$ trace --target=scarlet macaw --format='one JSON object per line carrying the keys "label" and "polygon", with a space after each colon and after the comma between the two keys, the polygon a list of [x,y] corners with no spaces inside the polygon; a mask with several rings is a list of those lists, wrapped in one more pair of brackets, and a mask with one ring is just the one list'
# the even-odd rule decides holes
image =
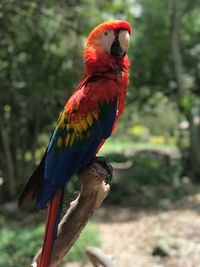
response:
{"label": "scarlet macaw", "polygon": [[129,78],[129,61],[126,53],[128,49],[131,31],[130,23],[120,20],[111,20],[98,25],[89,35],[84,52],[84,74],[75,91],[69,99],[64,108],[59,118],[55,129],[52,135],[44,156],[39,165],[28,181],[19,199],[19,205],[23,204],[32,198],[36,198],[36,206],[38,209],[43,208],[49,202],[45,236],[39,267],[48,267],[50,263],[54,240],[56,236],[64,189],[72,176],[80,169],[88,164],[97,153],[104,142],[109,137],[116,126],[119,117],[122,113],[124,109],[124,104]]}

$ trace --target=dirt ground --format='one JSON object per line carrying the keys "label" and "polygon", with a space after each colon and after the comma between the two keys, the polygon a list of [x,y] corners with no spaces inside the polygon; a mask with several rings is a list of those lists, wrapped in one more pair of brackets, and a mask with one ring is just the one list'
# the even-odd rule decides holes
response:
{"label": "dirt ground", "polygon": [[[125,210],[117,209],[115,211],[116,216],[115,217],[116,221],[108,224],[105,222],[100,222],[99,225],[101,230],[102,248],[106,253],[112,254],[115,258],[118,266],[125,267],[159,267],[163,266],[170,267],[200,267],[200,215],[194,211],[190,210],[175,210],[159,212],[151,212],[147,213],[141,211],[136,213],[128,209]],[[157,247],[157,254],[167,254],[167,256],[162,257],[159,255],[154,256],[152,255]]]}
{"label": "dirt ground", "polygon": [[[166,209],[146,210],[136,210],[133,208],[119,208],[108,207],[99,209],[93,217],[99,226],[102,245],[102,249],[105,253],[113,255],[117,267],[200,267],[200,194],[194,194],[183,198],[175,203],[168,203]],[[69,264],[67,266],[74,267],[80,266],[76,264],[71,265]],[[88,264],[82,264],[81,266],[92,266]]]}

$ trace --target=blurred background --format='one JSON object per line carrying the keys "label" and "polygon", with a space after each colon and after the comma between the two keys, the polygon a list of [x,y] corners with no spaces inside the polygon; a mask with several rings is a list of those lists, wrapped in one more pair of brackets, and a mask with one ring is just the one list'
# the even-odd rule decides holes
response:
{"label": "blurred background", "polygon": [[[0,267],[14,267],[27,266],[42,243],[43,225],[45,211],[35,213],[33,207],[17,209],[17,199],[25,181],[30,175],[42,156],[59,113],[81,78],[83,69],[83,50],[87,36],[93,27],[105,20],[114,18],[127,20],[132,24],[133,32],[129,54],[131,63],[129,92],[127,97],[126,110],[119,123],[118,130],[102,149],[101,154],[107,157],[114,167],[114,178],[111,184],[111,193],[92,221],[83,232],[80,239],[66,258],[67,266],[90,266],[84,254],[85,248],[89,245],[99,246],[107,253],[113,254],[120,267],[159,267],[163,266],[178,267],[200,267],[200,185],[200,9],[199,0],[115,0],[111,1],[67,0],[1,0],[0,5],[0,223]],[[70,197],[68,201],[73,199],[78,189],[77,180],[69,185]]]}

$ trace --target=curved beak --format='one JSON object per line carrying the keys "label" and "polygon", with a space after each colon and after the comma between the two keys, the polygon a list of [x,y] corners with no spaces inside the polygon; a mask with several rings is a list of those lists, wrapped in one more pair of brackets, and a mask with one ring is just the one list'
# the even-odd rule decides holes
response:
{"label": "curved beak", "polygon": [[110,51],[111,55],[116,58],[123,58],[126,54],[128,50],[130,40],[130,36],[128,31],[122,30],[121,30],[117,36],[116,36],[114,41],[111,46]]}

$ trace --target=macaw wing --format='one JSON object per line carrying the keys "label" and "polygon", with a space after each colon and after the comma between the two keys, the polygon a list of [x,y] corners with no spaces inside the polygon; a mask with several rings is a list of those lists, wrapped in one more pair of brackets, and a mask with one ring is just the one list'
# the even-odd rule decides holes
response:
{"label": "macaw wing", "polygon": [[44,177],[42,188],[38,196],[36,204],[38,208],[43,207],[59,189],[63,187],[76,172],[83,166],[90,162],[96,151],[101,141],[109,137],[111,133],[117,110],[117,100],[115,99],[114,101],[101,104],[98,110],[88,112],[87,116],[79,116],[76,114],[75,118],[66,115],[65,110],[60,116],[56,128],[53,133],[48,146],[45,162]]}

